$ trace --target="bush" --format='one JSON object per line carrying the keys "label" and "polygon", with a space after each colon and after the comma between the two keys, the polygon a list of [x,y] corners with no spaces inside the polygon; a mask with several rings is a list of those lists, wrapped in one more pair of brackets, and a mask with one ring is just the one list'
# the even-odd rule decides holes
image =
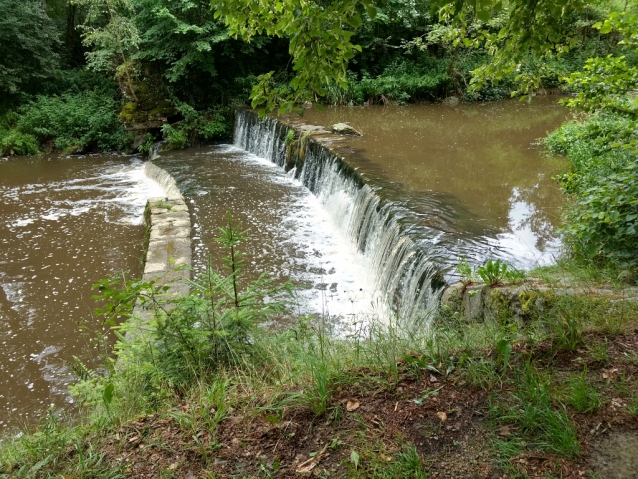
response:
{"label": "bush", "polygon": [[[247,232],[241,230],[241,225],[233,224],[229,213],[226,228],[220,228],[221,236],[215,239],[229,252],[225,259],[228,275],[216,273],[210,265],[200,281],[192,282],[192,294],[167,300],[163,296],[167,287],[130,280],[122,290],[120,276],[101,281],[97,286],[102,296],[95,297],[107,300],[107,307],[98,313],[105,316],[107,323],[137,300],[141,305],[155,310],[150,330],[156,350],[152,360],[156,375],[174,384],[205,378],[222,368],[237,366],[248,360],[259,357],[259,348],[255,345],[254,336],[260,334],[258,327],[276,315],[286,311],[289,301],[283,296],[291,296],[292,286],[288,283],[277,285],[264,275],[247,284],[243,284],[244,255],[236,248],[247,239]],[[134,321],[129,326],[135,327]]]}
{"label": "bush", "polygon": [[184,128],[180,128],[181,125],[175,126],[168,124],[164,124],[162,127],[162,133],[166,141],[166,147],[169,149],[183,149],[188,146],[189,140],[187,133]]}
{"label": "bush", "polygon": [[53,142],[54,148],[70,152],[121,150],[126,149],[130,144],[131,138],[117,118],[116,114],[118,107],[117,102],[108,94],[90,91],[74,94],[64,94],[60,96],[41,96],[21,109],[21,114],[16,127],[19,132],[33,136],[41,143]]}
{"label": "bush", "polygon": [[561,182],[563,189],[577,197],[566,215],[567,223],[564,229],[575,252],[584,259],[601,259],[605,261],[617,262],[621,267],[632,268],[638,267],[638,162],[634,162],[606,176],[595,177],[593,186],[583,188],[582,183],[588,183],[577,174],[563,175]]}
{"label": "bush", "polygon": [[162,132],[165,139],[167,149],[183,149],[197,141],[203,141],[207,142],[212,141],[226,139],[230,137],[232,130],[232,117],[230,108],[217,107],[217,109],[200,112],[195,110],[187,104],[179,104],[178,109],[185,119],[172,125],[168,124],[162,125]]}
{"label": "bush", "polygon": [[446,71],[447,61],[426,56],[417,62],[398,59],[384,70],[380,75],[373,77],[367,72],[363,72],[359,80],[354,72],[349,72],[348,79],[348,87],[344,89],[333,85],[328,88],[327,102],[334,104],[361,104],[365,101],[396,101],[402,103],[424,100],[431,100],[444,97],[451,84],[451,80]]}
{"label": "bush", "polygon": [[0,132],[0,154],[5,155],[22,155],[35,154],[39,152],[39,141],[32,135],[22,133],[16,130],[11,130],[7,132]]}
{"label": "bush", "polygon": [[583,122],[569,122],[549,135],[545,142],[551,151],[566,155],[572,163],[573,172],[559,177],[563,191],[570,195],[571,203],[565,214],[566,221],[563,230],[566,234],[566,241],[578,258],[584,261],[593,260],[599,263],[615,263],[624,268],[632,269],[638,267],[638,157],[633,149],[620,147],[631,143],[636,127],[635,121],[622,115],[606,113],[597,113]]}

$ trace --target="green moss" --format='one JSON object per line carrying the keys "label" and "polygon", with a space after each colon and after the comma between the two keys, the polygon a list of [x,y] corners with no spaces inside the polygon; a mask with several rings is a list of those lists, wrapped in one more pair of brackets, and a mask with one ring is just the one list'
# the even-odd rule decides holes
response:
{"label": "green moss", "polygon": [[492,289],[489,293],[489,297],[487,303],[487,310],[489,311],[489,315],[500,322],[504,322],[512,317],[510,300],[500,289]]}
{"label": "green moss", "polygon": [[521,306],[522,312],[524,316],[531,316],[534,311],[536,307],[535,304],[536,300],[540,297],[540,293],[537,291],[523,291],[519,293],[519,299]]}
{"label": "green moss", "polygon": [[122,121],[127,124],[146,121],[148,117],[147,113],[138,109],[139,105],[135,102],[127,102],[118,116],[118,118]]}

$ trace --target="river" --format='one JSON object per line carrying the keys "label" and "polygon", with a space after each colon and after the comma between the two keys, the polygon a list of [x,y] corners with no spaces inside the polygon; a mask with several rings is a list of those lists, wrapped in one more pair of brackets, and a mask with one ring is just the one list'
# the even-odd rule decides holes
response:
{"label": "river", "polygon": [[[390,312],[406,316],[432,310],[444,281],[454,280],[454,264],[463,256],[476,265],[490,258],[502,258],[524,269],[551,262],[561,247],[556,231],[564,201],[551,175],[568,170],[564,160],[547,156],[535,142],[566,119],[566,112],[552,97],[536,99],[531,105],[510,101],[489,104],[425,105],[307,110],[303,118],[288,116],[284,123],[328,127],[336,122],[348,122],[363,132],[362,138],[323,134],[307,149],[303,166],[286,172],[286,126],[278,121],[259,122],[249,111],[237,115],[235,145],[220,145],[161,153],[154,162],[173,174],[189,205],[192,224],[194,274],[199,278],[210,258],[217,269],[222,267],[224,253],[214,241],[229,212],[251,235],[241,246],[247,255],[244,282],[265,274],[281,282],[290,280],[297,285],[295,313],[326,318],[337,334],[345,334],[362,322],[385,318]],[[96,347],[82,331],[103,333],[99,318],[94,318],[91,285],[111,273],[127,271],[131,277],[140,276],[144,233],[143,210],[147,197],[163,196],[163,189],[144,175],[144,164],[139,158],[114,155],[93,155],[82,157],[46,156],[0,159],[0,220],[0,341],[0,427],[13,427],[28,423],[52,405],[56,408],[73,407],[66,388],[73,378],[65,362],[77,355],[90,366],[98,365]]]}

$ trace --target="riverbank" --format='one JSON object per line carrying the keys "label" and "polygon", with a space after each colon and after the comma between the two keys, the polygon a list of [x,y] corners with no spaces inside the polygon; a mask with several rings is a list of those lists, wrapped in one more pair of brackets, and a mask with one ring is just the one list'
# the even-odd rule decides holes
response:
{"label": "riverbank", "polygon": [[[248,347],[234,347],[235,356],[218,367],[175,371],[161,357],[169,352],[135,334],[115,348],[119,366],[104,377],[93,374],[73,389],[83,404],[81,418],[70,422],[52,413],[35,432],[4,441],[0,456],[1,472],[8,477],[196,477],[449,477],[633,477],[638,433],[638,309],[633,302],[610,308],[590,304],[587,296],[568,300],[522,324],[508,318],[468,324],[457,316],[438,311],[431,330],[416,331],[402,323],[377,324],[342,341],[325,335],[321,321],[298,317],[296,325],[285,333],[259,332]],[[182,349],[184,364],[194,366],[189,351]],[[197,292],[173,307],[194,303]],[[181,333],[192,335],[194,330],[182,328]]]}

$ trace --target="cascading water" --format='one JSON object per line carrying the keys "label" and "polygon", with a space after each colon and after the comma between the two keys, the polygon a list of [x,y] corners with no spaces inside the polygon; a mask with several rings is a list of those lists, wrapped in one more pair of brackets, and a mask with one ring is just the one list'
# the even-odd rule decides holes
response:
{"label": "cascading water", "polygon": [[[301,161],[304,165],[294,173],[299,179],[322,203],[341,232],[358,248],[375,273],[376,296],[389,304],[394,312],[403,318],[427,317],[436,306],[443,285],[442,276],[423,248],[418,246],[397,221],[399,210],[391,203],[384,203],[374,190],[345,161],[317,142],[310,140]],[[285,168],[287,157],[286,135],[292,128],[271,118],[261,120],[251,111],[238,111],[235,129],[235,145]]]}

